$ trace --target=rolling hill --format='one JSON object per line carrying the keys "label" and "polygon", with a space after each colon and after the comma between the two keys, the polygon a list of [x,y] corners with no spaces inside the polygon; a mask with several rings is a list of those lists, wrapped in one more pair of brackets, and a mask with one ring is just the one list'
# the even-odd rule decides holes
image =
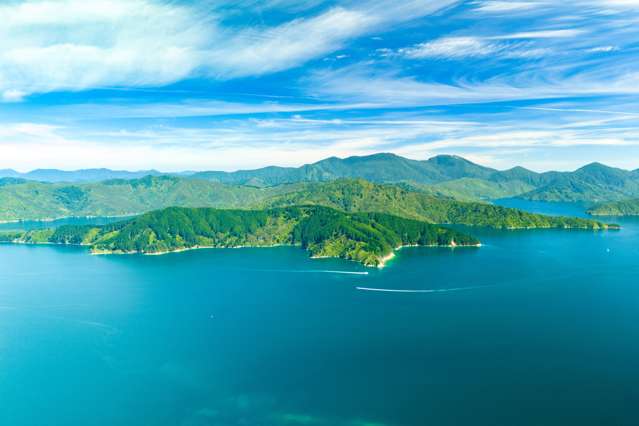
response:
{"label": "rolling hill", "polygon": [[471,226],[482,226],[506,229],[559,228],[607,229],[608,225],[591,220],[566,217],[554,217],[529,213],[520,210],[502,207],[486,203],[472,202],[463,202],[448,198],[437,197],[427,194],[408,190],[396,185],[388,185],[374,184],[361,179],[355,180],[342,179],[326,183],[312,183],[304,185],[297,190],[267,198],[260,203],[260,207],[278,207],[294,205],[321,205],[349,212],[382,212],[398,216],[439,224],[459,224]]}
{"label": "rolling hill", "polygon": [[376,184],[360,179],[340,179],[328,182],[301,183],[262,188],[224,184],[216,182],[167,176],[149,176],[141,179],[129,180],[111,180],[98,183],[78,184],[51,184],[26,181],[0,186],[0,221],[46,219],[75,216],[119,216],[139,214],[172,206],[189,207],[239,208],[248,209],[311,204],[325,206],[349,212],[380,212],[435,223],[460,224],[501,228],[606,228],[599,222],[568,218],[553,218],[477,202],[463,202],[448,198],[439,197],[390,184]]}
{"label": "rolling hill", "polygon": [[[217,171],[187,172],[169,175],[154,171],[129,172],[104,169],[92,169],[76,171],[38,170],[23,174],[8,170],[0,171],[0,186],[6,186],[18,179],[33,181],[68,181],[76,184],[114,179],[125,180],[140,179],[142,174],[168,178],[187,178],[198,182],[207,181],[212,183],[257,188],[267,188],[304,183],[327,182],[339,179],[363,179],[376,183],[389,183],[402,184],[412,189],[435,195],[447,196],[466,201],[491,200],[510,197],[544,201],[577,201],[591,204],[635,198],[639,198],[639,171],[630,171],[609,167],[599,163],[593,163],[572,172],[551,172],[537,173],[519,166],[503,171],[481,166],[457,156],[441,155],[423,161],[404,158],[393,154],[383,153],[366,156],[339,158],[333,157],[299,167],[267,167],[259,169],[230,172]],[[149,205],[148,208],[159,208],[163,205]],[[204,197],[203,201],[206,205],[210,197]]]}

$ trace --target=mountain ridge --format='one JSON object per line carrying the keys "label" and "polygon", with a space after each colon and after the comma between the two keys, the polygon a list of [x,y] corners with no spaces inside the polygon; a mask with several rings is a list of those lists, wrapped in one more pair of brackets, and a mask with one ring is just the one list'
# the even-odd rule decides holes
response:
{"label": "mountain ridge", "polygon": [[147,175],[158,176],[179,176],[191,179],[226,184],[260,188],[309,182],[326,182],[342,178],[367,180],[376,183],[405,183],[417,189],[467,200],[487,200],[510,197],[544,201],[574,201],[592,203],[610,202],[639,197],[639,170],[631,171],[607,166],[599,162],[590,163],[570,172],[550,171],[540,173],[518,166],[503,170],[486,167],[455,155],[438,155],[425,160],[414,160],[390,153],[378,153],[364,156],[353,156],[344,158],[332,157],[298,167],[270,166],[252,170],[163,173],[156,170],[146,170],[134,172],[105,169],[89,169],[74,171],[61,171],[54,169],[40,169],[21,174],[10,169],[0,170],[0,178],[10,178],[52,182],[97,182],[114,179],[137,179]]}

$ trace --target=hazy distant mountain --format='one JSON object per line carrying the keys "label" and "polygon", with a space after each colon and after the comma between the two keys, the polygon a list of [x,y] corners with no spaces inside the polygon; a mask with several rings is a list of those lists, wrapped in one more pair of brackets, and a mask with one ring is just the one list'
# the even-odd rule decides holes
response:
{"label": "hazy distant mountain", "polygon": [[6,169],[0,170],[0,178],[10,177],[45,182],[95,182],[110,179],[131,179],[140,178],[149,175],[161,175],[161,172],[155,170],[129,171],[113,170],[102,168],[97,169],[88,169],[69,171],[54,169],[38,169],[25,173],[20,173],[10,169]]}
{"label": "hazy distant mountain", "polygon": [[18,172],[12,169],[0,169],[0,178],[15,178],[20,177],[21,174]]}

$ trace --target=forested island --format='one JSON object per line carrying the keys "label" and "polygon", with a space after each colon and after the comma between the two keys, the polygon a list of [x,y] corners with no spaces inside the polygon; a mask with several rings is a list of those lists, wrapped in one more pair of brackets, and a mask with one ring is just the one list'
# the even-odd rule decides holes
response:
{"label": "forested island", "polygon": [[416,220],[399,217],[383,213],[347,213],[323,206],[296,206],[261,210],[224,210],[209,208],[185,208],[173,207],[147,213],[132,219],[101,226],[80,226],[68,225],[52,229],[0,234],[0,241],[19,243],[75,244],[89,246],[94,254],[125,254],[129,253],[160,254],[198,248],[231,247],[266,247],[280,245],[296,245],[308,250],[313,257],[333,257],[356,261],[368,266],[383,266],[397,248],[404,246],[479,246],[480,242],[473,237],[458,231]]}

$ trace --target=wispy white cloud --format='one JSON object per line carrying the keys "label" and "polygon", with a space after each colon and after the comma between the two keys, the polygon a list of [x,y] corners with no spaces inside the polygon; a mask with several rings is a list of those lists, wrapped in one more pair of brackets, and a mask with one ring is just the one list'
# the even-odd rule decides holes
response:
{"label": "wispy white cloud", "polygon": [[349,10],[342,8],[335,8],[313,18],[295,20],[275,28],[263,30],[257,29],[246,30],[237,35],[230,35],[225,46],[219,46],[208,52],[207,64],[211,73],[224,78],[257,75],[286,69],[331,52],[342,47],[344,41],[368,31],[371,26],[378,24],[378,17],[372,16],[360,11]]}
{"label": "wispy white cloud", "polygon": [[499,13],[525,11],[536,8],[540,5],[540,2],[526,1],[484,1],[482,2],[477,2],[475,10],[482,12],[489,13]]}
{"label": "wispy white cloud", "polygon": [[314,15],[295,19],[272,27],[263,25],[224,27],[222,7],[216,14],[206,14],[192,6],[158,0],[99,0],[88,2],[81,0],[26,0],[21,2],[11,2],[0,7],[0,95],[4,101],[16,101],[29,94],[65,90],[81,90],[106,86],[141,87],[158,87],[198,75],[225,78],[259,75],[291,68],[341,48],[346,41],[372,31],[384,30],[386,26],[428,15],[457,2],[457,0],[415,0],[398,3],[385,0],[370,0],[351,7],[334,7]]}
{"label": "wispy white cloud", "polygon": [[11,2],[0,7],[0,87],[0,92],[5,100],[17,100],[26,94],[59,90],[80,90],[104,85],[143,86],[160,86],[187,77],[198,64],[198,50],[202,48],[213,30],[188,8],[145,0],[98,0],[90,2],[79,0],[35,0],[15,3]]}
{"label": "wispy white cloud", "polygon": [[[313,112],[293,114],[285,118],[238,118],[207,122],[206,126],[186,127],[153,124],[137,129],[91,129],[36,123],[6,123],[0,128],[3,156],[0,160],[0,167],[15,167],[23,170],[38,167],[78,168],[83,167],[115,167],[133,169],[158,168],[171,171],[183,169],[217,169],[230,170],[270,165],[295,166],[333,156],[365,155],[383,151],[420,159],[443,153],[460,155],[501,167],[510,167],[514,165],[539,166],[540,158],[546,158],[543,169],[576,167],[584,164],[583,157],[574,157],[575,150],[590,150],[592,160],[604,152],[614,165],[636,168],[639,151],[639,111],[621,103],[617,108],[630,110],[623,113],[604,105],[596,109],[585,109],[569,103],[553,103],[545,106],[518,108],[498,113],[482,112],[455,114],[444,112],[397,112],[371,116],[364,114],[359,118],[316,118]],[[25,149],[34,154],[25,157]],[[531,158],[522,155],[525,150]]]}
{"label": "wispy white cloud", "polygon": [[497,44],[488,42],[478,37],[449,37],[438,39],[430,42],[418,44],[408,48],[399,49],[398,53],[412,59],[433,58],[453,58],[476,57],[490,55],[504,49],[504,47]]}
{"label": "wispy white cloud", "polygon": [[605,53],[617,51],[620,49],[616,46],[612,46],[608,45],[609,46],[600,46],[587,49],[588,52],[597,53]]}
{"label": "wispy white cloud", "polygon": [[[396,54],[411,59],[457,59],[486,57],[489,56],[507,58],[532,58],[547,55],[551,53],[551,49],[535,47],[527,43],[515,42],[497,42],[491,40],[498,40],[501,38],[485,37],[465,37],[448,37],[440,38],[430,42],[422,43],[406,48],[399,49]],[[390,56],[395,52],[385,52],[381,51],[382,56]]]}
{"label": "wispy white cloud", "polygon": [[485,38],[492,40],[505,40],[528,39],[547,39],[570,38],[585,34],[587,31],[580,29],[555,29],[553,30],[545,30],[522,32],[512,33],[503,35],[491,36]]}

